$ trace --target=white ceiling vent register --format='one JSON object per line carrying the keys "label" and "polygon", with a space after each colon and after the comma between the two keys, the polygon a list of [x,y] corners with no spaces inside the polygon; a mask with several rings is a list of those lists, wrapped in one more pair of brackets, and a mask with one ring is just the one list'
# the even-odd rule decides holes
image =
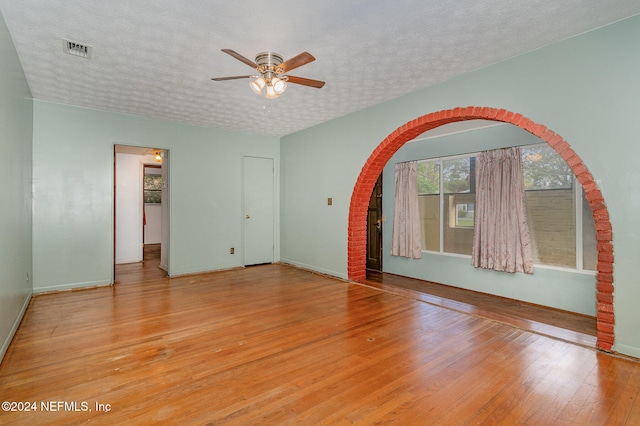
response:
{"label": "white ceiling vent register", "polygon": [[92,51],[92,46],[84,44],[69,40],[63,39],[63,50],[65,53],[80,57],[86,58],[87,59],[91,59]]}

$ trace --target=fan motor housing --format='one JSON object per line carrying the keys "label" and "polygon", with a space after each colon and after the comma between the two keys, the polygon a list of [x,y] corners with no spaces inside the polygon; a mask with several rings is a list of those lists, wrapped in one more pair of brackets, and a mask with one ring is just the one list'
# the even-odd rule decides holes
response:
{"label": "fan motor housing", "polygon": [[256,55],[255,61],[258,65],[258,70],[262,73],[266,71],[272,71],[277,72],[276,70],[283,61],[283,57],[277,53],[271,52],[263,52]]}

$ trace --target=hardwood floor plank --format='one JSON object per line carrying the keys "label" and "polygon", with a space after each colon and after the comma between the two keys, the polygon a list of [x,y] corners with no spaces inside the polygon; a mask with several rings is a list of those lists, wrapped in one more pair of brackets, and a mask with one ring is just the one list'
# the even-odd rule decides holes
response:
{"label": "hardwood floor plank", "polygon": [[32,401],[43,404],[37,412],[0,412],[1,424],[167,424],[295,424],[475,424],[637,424],[640,416],[640,363],[520,329],[496,320],[449,309],[363,285],[344,282],[284,265],[270,265],[169,279],[155,269],[150,259],[139,265],[123,265],[116,286],[34,296],[0,369],[0,398],[4,401]]}
{"label": "hardwood floor plank", "polygon": [[588,347],[596,347],[596,317],[587,316],[531,304],[431,282],[374,271],[367,271],[367,285],[407,297],[466,313],[480,316],[514,326],[526,330],[557,338]]}

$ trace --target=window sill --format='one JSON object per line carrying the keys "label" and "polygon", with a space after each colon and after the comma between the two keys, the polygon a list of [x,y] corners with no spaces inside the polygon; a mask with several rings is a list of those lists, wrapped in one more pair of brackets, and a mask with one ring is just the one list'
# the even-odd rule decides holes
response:
{"label": "window sill", "polygon": [[[549,270],[553,270],[581,274],[595,276],[597,275],[597,271],[587,270],[580,270],[573,268],[563,267],[550,265],[538,264],[534,263],[534,268]],[[427,250],[420,251],[424,254],[445,256],[450,257],[465,258],[470,260],[472,256],[468,255],[454,253],[438,252]]]}

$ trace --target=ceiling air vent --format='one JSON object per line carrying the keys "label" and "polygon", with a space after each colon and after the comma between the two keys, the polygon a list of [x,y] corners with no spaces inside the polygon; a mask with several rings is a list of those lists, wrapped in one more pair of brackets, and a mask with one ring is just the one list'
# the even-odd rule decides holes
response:
{"label": "ceiling air vent", "polygon": [[88,59],[91,59],[92,47],[88,45],[68,40],[63,39],[63,51],[68,54],[81,57]]}

